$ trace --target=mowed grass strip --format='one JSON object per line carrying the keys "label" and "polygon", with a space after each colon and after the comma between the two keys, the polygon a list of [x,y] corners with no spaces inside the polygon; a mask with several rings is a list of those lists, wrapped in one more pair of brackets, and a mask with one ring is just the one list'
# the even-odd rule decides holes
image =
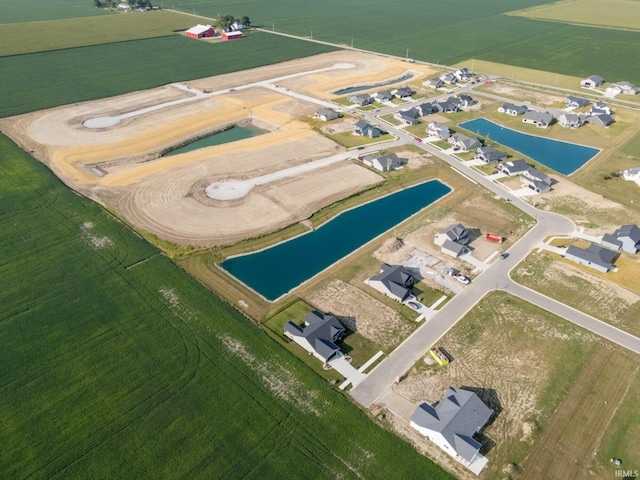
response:
{"label": "mowed grass strip", "polygon": [[118,95],[129,92],[151,88],[170,83],[223,74],[276,63],[335,50],[331,47],[252,31],[245,39],[211,44],[176,35],[147,39],[0,58],[0,89],[3,93],[3,101],[0,107],[0,118],[71,103]]}
{"label": "mowed grass strip", "polygon": [[0,24],[10,23],[40,21],[95,16],[103,16],[113,14],[110,10],[99,8],[94,8],[92,0],[32,0],[28,1],[22,0],[2,0],[1,5]]}
{"label": "mowed grass strip", "polygon": [[376,426],[360,411],[276,343],[100,207],[68,190],[43,166],[0,135],[0,260],[0,444],[0,470],[5,478],[327,478],[411,478],[416,469],[433,480],[452,478],[393,434]]}
{"label": "mowed grass strip", "polygon": [[107,15],[92,17],[8,24],[0,24],[0,38],[4,38],[0,45],[0,57],[4,56],[55,50],[77,47],[165,36],[177,31],[188,29],[196,23],[196,19],[167,11],[154,11],[145,13],[135,12],[127,14]]}

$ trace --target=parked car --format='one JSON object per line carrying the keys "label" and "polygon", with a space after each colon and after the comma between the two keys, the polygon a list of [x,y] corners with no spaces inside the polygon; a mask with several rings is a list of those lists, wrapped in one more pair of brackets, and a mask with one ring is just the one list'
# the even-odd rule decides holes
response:
{"label": "parked car", "polygon": [[466,285],[470,283],[470,279],[461,273],[459,273],[455,275],[454,278],[460,282]]}
{"label": "parked car", "polygon": [[407,303],[408,306],[415,310],[419,310],[421,307],[421,305],[416,302],[412,302],[412,301]]}
{"label": "parked car", "polygon": [[509,255],[509,253],[505,252],[501,254],[500,257],[502,259],[506,259]]}

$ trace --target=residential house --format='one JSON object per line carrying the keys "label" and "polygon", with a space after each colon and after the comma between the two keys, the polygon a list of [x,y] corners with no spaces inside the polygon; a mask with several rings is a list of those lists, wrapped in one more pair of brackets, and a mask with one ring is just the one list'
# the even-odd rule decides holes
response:
{"label": "residential house", "polygon": [[422,82],[423,86],[430,88],[437,89],[442,88],[443,86],[443,81],[439,78],[434,78],[430,79],[427,79]]}
{"label": "residential house", "polygon": [[406,126],[418,124],[419,122],[416,116],[412,115],[413,114],[407,111],[399,111],[394,114],[394,118],[402,122]]}
{"label": "residential house", "polygon": [[497,167],[501,172],[506,174],[507,176],[511,176],[520,175],[526,171],[530,168],[526,161],[522,159],[502,163]]}
{"label": "residential house", "polygon": [[566,107],[571,108],[580,108],[589,105],[589,100],[580,97],[572,96],[568,96],[565,101]]}
{"label": "residential house", "polygon": [[347,97],[348,101],[349,101],[353,104],[355,104],[361,106],[365,106],[370,104],[374,101],[373,100],[368,94],[358,94],[353,96]]}
{"label": "residential house", "polygon": [[434,137],[438,138],[442,140],[447,140],[450,136],[450,132],[448,127],[439,122],[431,121],[427,127],[426,132],[429,137]]}
{"label": "residential house", "polygon": [[623,171],[622,173],[625,180],[634,182],[640,186],[640,167],[634,167],[636,168],[631,168]]}
{"label": "residential house", "polygon": [[580,85],[583,88],[595,88],[603,84],[604,80],[602,76],[596,75],[592,75],[592,76],[585,78],[581,80]]}
{"label": "residential house", "polygon": [[409,98],[416,93],[408,87],[402,87],[397,89],[393,92],[394,96],[400,99],[405,99]]}
{"label": "residential house", "polygon": [[611,86],[615,86],[620,89],[620,93],[624,94],[633,95],[638,94],[638,88],[633,84],[627,81],[619,81]]}
{"label": "residential house", "polygon": [[381,132],[377,129],[363,120],[358,120],[354,126],[353,134],[359,136],[365,136],[371,138],[376,138],[380,136]]}
{"label": "residential house", "polygon": [[393,95],[388,91],[381,91],[374,93],[372,96],[375,101],[382,103],[389,102],[393,99]]}
{"label": "residential house", "polygon": [[419,105],[416,105],[413,109],[417,111],[420,117],[421,116],[425,116],[430,114],[433,113],[434,109],[433,105],[430,103],[423,103]]}
{"label": "residential house", "polygon": [[603,102],[598,101],[591,107],[589,111],[589,115],[598,115],[605,114],[610,115],[613,113],[610,107]]}
{"label": "residential house", "polygon": [[330,108],[319,108],[315,113],[313,117],[318,118],[326,122],[340,117],[339,113]]}
{"label": "residential house", "polygon": [[484,147],[480,147],[476,149],[476,155],[474,159],[480,160],[487,164],[497,162],[505,159],[509,156],[506,152],[502,152],[497,150],[489,146]]}
{"label": "residential house", "polygon": [[235,22],[231,24],[230,29],[233,31],[239,31],[244,29],[245,27],[245,25],[239,21],[235,21]]}
{"label": "residential house", "polygon": [[562,127],[569,128],[579,128],[582,124],[582,119],[578,115],[571,113],[562,113],[558,118],[558,122]]}
{"label": "residential house", "polygon": [[621,249],[629,253],[635,254],[640,248],[640,228],[634,224],[629,224],[627,225],[623,225],[611,235],[607,234],[604,235],[602,244],[605,246],[614,248],[617,250]]}
{"label": "residential house", "polygon": [[384,171],[395,170],[400,168],[406,163],[406,159],[400,158],[394,153],[388,155],[384,155],[376,157],[368,156],[364,158],[363,163],[366,165],[376,169],[380,171]]}
{"label": "residential house", "polygon": [[523,123],[527,123],[534,124],[540,128],[546,128],[551,124],[554,119],[553,115],[548,112],[529,111],[524,114],[523,119]]}
{"label": "residential house", "polygon": [[459,112],[460,108],[457,103],[455,103],[448,101],[438,101],[433,103],[434,111],[441,113],[448,113]]}
{"label": "residential house", "polygon": [[419,404],[410,419],[410,425],[428,439],[448,454],[467,467],[483,457],[479,454],[482,444],[472,437],[481,430],[493,415],[493,410],[486,406],[476,394],[470,391],[459,388],[449,387],[442,400],[433,406],[426,403]]}
{"label": "residential house", "polygon": [[368,279],[366,283],[387,296],[401,302],[405,301],[411,294],[411,290],[415,284],[415,279],[409,270],[400,265],[393,266],[385,263],[381,266],[379,274]]}
{"label": "residential house", "polygon": [[588,123],[594,125],[602,127],[609,127],[613,122],[614,124],[614,119],[610,115],[604,114],[595,115],[589,116],[585,118],[584,123]]}
{"label": "residential house", "polygon": [[469,234],[466,228],[460,223],[451,225],[436,235],[434,239],[435,244],[441,247],[441,252],[453,257],[456,258],[468,252],[469,250],[467,246],[470,240]]}
{"label": "residential house", "polygon": [[514,116],[520,115],[525,113],[528,111],[528,107],[521,105],[517,105],[510,103],[506,103],[497,109],[499,112]]}
{"label": "residential house", "polygon": [[529,168],[521,174],[521,179],[524,186],[532,190],[537,193],[545,193],[551,190],[553,180],[547,175],[534,168],[529,166]]}
{"label": "residential house", "polygon": [[458,82],[458,78],[456,77],[454,73],[447,73],[442,75],[438,78],[445,84],[454,85]]}
{"label": "residential house", "polygon": [[458,149],[464,152],[470,151],[478,148],[482,146],[478,138],[474,137],[468,137],[460,133],[456,133],[448,138],[448,142],[453,146],[454,150]]}
{"label": "residential house", "polygon": [[622,93],[622,88],[615,84],[610,84],[605,90],[605,96],[610,97],[614,97],[617,95]]}
{"label": "residential house", "polygon": [[453,97],[449,97],[446,101],[455,104],[461,109],[472,105],[476,103],[474,99],[470,96],[465,94],[460,94],[462,95],[457,95]]}
{"label": "residential house", "polygon": [[304,329],[292,322],[290,322],[284,325],[284,335],[303,347],[306,351],[322,361],[326,364],[342,355],[340,349],[336,343],[342,340],[345,335],[345,329],[335,316],[321,313],[317,311],[312,311],[304,318]]}
{"label": "residential house", "polygon": [[601,272],[605,273],[615,268],[613,262],[618,255],[617,253],[592,243],[585,249],[580,248],[573,245],[569,246],[565,254],[565,258],[580,264],[588,266]]}
{"label": "residential house", "polygon": [[467,82],[470,80],[471,74],[468,68],[464,67],[460,69],[459,69],[454,72],[454,74],[458,81],[463,82]]}

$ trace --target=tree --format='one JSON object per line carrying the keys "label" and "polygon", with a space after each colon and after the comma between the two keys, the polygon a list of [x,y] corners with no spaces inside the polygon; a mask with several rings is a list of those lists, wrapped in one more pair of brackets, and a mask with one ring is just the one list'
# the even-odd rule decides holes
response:
{"label": "tree", "polygon": [[216,22],[218,28],[224,31],[228,31],[235,20],[233,16],[231,15],[218,15]]}
{"label": "tree", "polygon": [[251,23],[250,20],[251,19],[247,16],[243,16],[241,20],[241,23],[245,26],[249,27]]}

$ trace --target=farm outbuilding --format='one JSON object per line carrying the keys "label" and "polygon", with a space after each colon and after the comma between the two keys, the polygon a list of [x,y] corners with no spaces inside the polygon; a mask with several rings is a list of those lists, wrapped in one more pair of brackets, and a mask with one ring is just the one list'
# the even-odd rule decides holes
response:
{"label": "farm outbuilding", "polygon": [[210,25],[201,25],[199,24],[185,31],[186,36],[190,38],[197,38],[195,39],[202,38],[212,37],[216,34],[214,28]]}
{"label": "farm outbuilding", "polygon": [[231,32],[222,32],[221,36],[223,40],[229,40],[238,39],[243,37],[243,33],[240,31],[233,31]]}

